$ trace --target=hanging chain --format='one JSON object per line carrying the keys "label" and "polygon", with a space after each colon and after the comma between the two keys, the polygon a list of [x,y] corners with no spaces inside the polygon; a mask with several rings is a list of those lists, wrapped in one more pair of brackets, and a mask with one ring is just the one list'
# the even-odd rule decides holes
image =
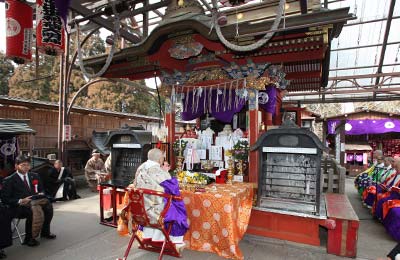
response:
{"label": "hanging chain", "polygon": [[77,37],[76,35],[77,43],[77,51],[79,59],[79,65],[82,72],[87,78],[94,78],[102,76],[106,71],[111,63],[116,48],[117,42],[118,38],[119,40],[120,26],[120,20],[119,15],[116,10],[115,3],[111,3],[113,12],[114,14],[114,25],[113,44],[111,48],[110,52],[103,67],[97,73],[93,74],[88,73],[83,63],[82,47],[81,46],[79,36],[80,34],[79,25],[80,24],[76,23],[77,29]]}
{"label": "hanging chain", "polygon": [[218,17],[218,7],[217,0],[212,0],[213,9],[212,12],[213,19],[212,20],[212,26],[215,27],[216,32],[219,39],[225,46],[232,50],[242,52],[253,51],[263,46],[272,38],[280,23],[284,12],[285,5],[285,0],[280,0],[279,5],[276,12],[276,16],[272,26],[271,31],[266,33],[262,38],[255,43],[243,46],[237,45],[230,42],[225,38],[223,34],[220,26],[217,21]]}

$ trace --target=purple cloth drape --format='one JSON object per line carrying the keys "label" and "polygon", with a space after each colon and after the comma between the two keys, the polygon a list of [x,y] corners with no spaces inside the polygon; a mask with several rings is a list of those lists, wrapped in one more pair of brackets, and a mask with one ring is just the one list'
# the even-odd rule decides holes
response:
{"label": "purple cloth drape", "polygon": [[347,154],[346,161],[351,162],[354,160],[354,155],[352,154]]}
{"label": "purple cloth drape", "polygon": [[[187,121],[193,120],[202,116],[208,111],[210,114],[218,120],[225,123],[230,123],[235,113],[240,112],[246,104],[248,97],[247,89],[228,89],[224,90],[223,88],[217,89],[212,89],[210,94],[210,89],[204,89],[200,90],[197,88],[194,93],[194,98],[192,93],[194,92],[184,93],[184,98],[182,99],[183,109],[181,116],[182,116],[182,120]],[[276,86],[269,86],[265,91],[259,91],[258,96],[259,106],[267,112],[275,114],[276,100]]]}
{"label": "purple cloth drape", "polygon": [[[400,120],[396,119],[392,119],[386,118],[388,119],[376,119],[350,120],[346,120],[345,131],[346,135],[353,135],[374,134],[378,134],[392,132],[400,132]],[[335,129],[340,121],[341,120],[328,120],[328,134],[335,134]]]}
{"label": "purple cloth drape", "polygon": [[267,112],[272,113],[272,115],[275,115],[276,108],[275,110],[276,104],[276,87],[274,86],[268,86],[265,91],[259,91],[259,96],[258,98],[259,106]]}
{"label": "purple cloth drape", "polygon": [[[168,228],[169,223],[173,223],[170,235],[175,236],[183,236],[187,231],[189,227],[187,220],[187,215],[185,206],[183,201],[172,201],[171,205],[164,219],[166,223],[164,228]],[[164,188],[165,193],[177,196],[180,196],[179,186],[176,178],[172,178],[159,184]],[[164,199],[165,204],[167,199]]]}
{"label": "purple cloth drape", "polygon": [[356,162],[363,162],[363,154],[356,154],[355,158]]}
{"label": "purple cloth drape", "polygon": [[[236,95],[236,89],[229,90],[227,89],[224,96],[224,89],[212,89],[211,94],[209,93],[210,89],[203,89],[200,95],[198,88],[195,93],[193,99],[193,92],[185,93],[185,96],[182,101],[183,105],[182,120],[187,121],[193,120],[205,114],[207,110],[213,117],[214,117],[218,120],[227,123],[231,122],[234,114],[240,112],[244,107],[247,99],[243,96],[241,97]],[[242,92],[242,89],[237,90]]]}
{"label": "purple cloth drape", "polygon": [[400,242],[400,208],[398,207],[397,207],[390,209],[390,210],[383,221],[383,224],[388,233],[397,241]]}
{"label": "purple cloth drape", "polygon": [[72,0],[54,0],[56,7],[59,12],[59,13],[65,24],[67,23],[67,17],[68,11],[71,1]]}

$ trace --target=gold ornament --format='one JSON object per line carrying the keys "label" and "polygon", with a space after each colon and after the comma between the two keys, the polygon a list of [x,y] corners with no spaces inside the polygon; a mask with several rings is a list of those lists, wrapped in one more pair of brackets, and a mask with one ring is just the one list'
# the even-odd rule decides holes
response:
{"label": "gold ornament", "polygon": [[236,165],[238,171],[237,175],[242,176],[244,175],[244,171],[247,169],[247,165],[243,160],[239,160]]}
{"label": "gold ornament", "polygon": [[265,87],[270,84],[271,84],[271,81],[269,77],[261,77],[256,79],[254,78],[248,78],[246,81],[246,88],[250,88],[258,90],[265,90]]}

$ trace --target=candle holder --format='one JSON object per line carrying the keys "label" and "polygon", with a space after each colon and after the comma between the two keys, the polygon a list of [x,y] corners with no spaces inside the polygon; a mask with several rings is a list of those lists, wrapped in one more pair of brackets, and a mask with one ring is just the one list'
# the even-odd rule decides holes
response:
{"label": "candle holder", "polygon": [[227,179],[226,183],[228,184],[232,184],[232,181],[234,173],[234,164],[231,153],[228,154],[230,154],[228,160],[227,159],[228,169]]}
{"label": "candle holder", "polygon": [[175,157],[177,158],[176,169],[177,173],[179,173],[183,171],[183,167],[184,157],[179,155],[180,156]]}

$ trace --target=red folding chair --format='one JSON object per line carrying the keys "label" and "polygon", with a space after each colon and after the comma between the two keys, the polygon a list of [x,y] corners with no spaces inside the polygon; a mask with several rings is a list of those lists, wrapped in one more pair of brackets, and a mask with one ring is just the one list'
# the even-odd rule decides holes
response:
{"label": "red folding chair", "polygon": [[[159,256],[159,260],[161,260],[163,255],[164,254],[176,257],[181,257],[181,255],[174,244],[169,237],[173,223],[169,223],[168,228],[165,228],[164,221],[165,216],[170,207],[172,200],[182,200],[181,197],[172,195],[147,189],[129,189],[129,204],[124,209],[124,211],[129,212],[133,223],[132,236],[124,255],[124,258],[118,260],[126,260],[129,254],[132,245],[135,239],[137,239],[139,244],[139,248],[142,249],[154,252],[160,252]],[[144,195],[152,195],[167,198],[167,202],[164,209],[161,213],[157,224],[151,224],[144,205]],[[141,239],[138,234],[139,225],[143,227],[149,227],[157,229],[161,231],[166,239],[162,242],[156,242],[149,239]]]}

